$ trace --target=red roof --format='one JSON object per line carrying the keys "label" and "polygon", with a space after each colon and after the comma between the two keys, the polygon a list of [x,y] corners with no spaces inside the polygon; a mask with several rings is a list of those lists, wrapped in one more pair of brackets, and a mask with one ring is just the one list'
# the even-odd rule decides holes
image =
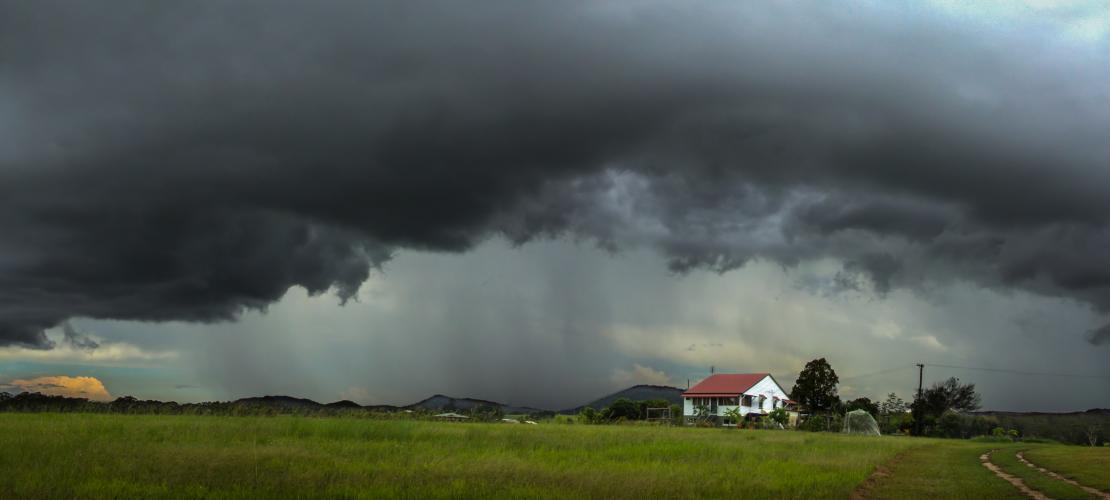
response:
{"label": "red roof", "polygon": [[771,374],[767,373],[753,373],[751,374],[715,374],[708,377],[684,392],[683,396],[706,396],[710,397],[721,396],[738,396]]}

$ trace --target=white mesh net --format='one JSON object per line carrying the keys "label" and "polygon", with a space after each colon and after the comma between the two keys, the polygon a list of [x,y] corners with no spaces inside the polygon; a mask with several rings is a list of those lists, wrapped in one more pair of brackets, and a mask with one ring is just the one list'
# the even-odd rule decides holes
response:
{"label": "white mesh net", "polygon": [[843,429],[844,433],[864,435],[880,435],[878,424],[872,416],[867,412],[863,410],[855,410],[845,414]]}

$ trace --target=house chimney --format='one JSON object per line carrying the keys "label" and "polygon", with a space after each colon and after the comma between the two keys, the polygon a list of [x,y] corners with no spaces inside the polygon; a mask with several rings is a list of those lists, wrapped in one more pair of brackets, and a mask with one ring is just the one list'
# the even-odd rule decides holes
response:
{"label": "house chimney", "polygon": [[715,368],[716,367],[712,366],[711,367],[710,373],[713,374],[715,373]]}

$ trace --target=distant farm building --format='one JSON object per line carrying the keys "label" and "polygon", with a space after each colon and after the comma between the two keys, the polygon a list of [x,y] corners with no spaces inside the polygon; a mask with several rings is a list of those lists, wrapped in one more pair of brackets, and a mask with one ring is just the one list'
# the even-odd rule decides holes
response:
{"label": "distant farm building", "polygon": [[729,415],[733,409],[738,409],[742,419],[755,419],[781,407],[792,413],[795,406],[783,389],[769,373],[752,373],[750,374],[717,374],[711,375],[683,393],[683,414],[687,422],[702,421],[729,426],[738,424]]}
{"label": "distant farm building", "polygon": [[460,414],[452,412],[436,414],[434,417],[440,419],[452,421],[460,421],[469,419],[470,417]]}

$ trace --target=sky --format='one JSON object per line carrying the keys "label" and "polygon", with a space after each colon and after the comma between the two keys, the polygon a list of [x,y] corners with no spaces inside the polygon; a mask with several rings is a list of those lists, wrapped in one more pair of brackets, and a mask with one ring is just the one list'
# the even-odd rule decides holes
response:
{"label": "sky", "polygon": [[686,387],[710,372],[770,372],[788,389],[806,361],[824,356],[840,376],[842,397],[912,396],[922,362],[926,384],[954,376],[977,385],[989,409],[1063,411],[1110,405],[1110,142],[1110,9],[1096,2],[669,2],[597,2],[195,2],[184,6],[118,1],[110,8],[60,2],[0,3],[0,392],[31,390],[107,400],[121,395],[192,402],[272,394],[403,405],[437,393],[549,408],[572,407],[638,382]]}

